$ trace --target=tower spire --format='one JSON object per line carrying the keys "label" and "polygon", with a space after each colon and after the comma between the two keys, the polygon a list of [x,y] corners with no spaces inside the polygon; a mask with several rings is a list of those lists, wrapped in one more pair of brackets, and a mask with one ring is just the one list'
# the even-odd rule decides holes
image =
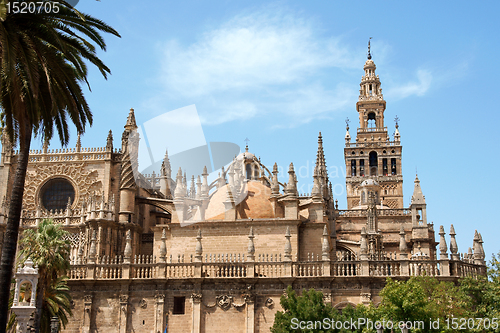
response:
{"label": "tower spire", "polygon": [[370,60],[371,60],[372,56],[371,55],[371,48],[370,41],[372,38],[373,37],[369,37],[368,46],[368,50],[367,59]]}

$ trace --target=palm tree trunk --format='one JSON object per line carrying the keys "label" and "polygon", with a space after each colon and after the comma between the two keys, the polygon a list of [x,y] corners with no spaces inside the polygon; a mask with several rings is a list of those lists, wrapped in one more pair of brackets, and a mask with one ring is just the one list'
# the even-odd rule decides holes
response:
{"label": "palm tree trunk", "polygon": [[11,282],[16,253],[24,189],[25,178],[27,169],[32,132],[30,125],[26,121],[24,128],[20,128],[19,140],[20,146],[15,173],[11,195],[6,229],[5,233],[0,265],[0,333],[5,333],[8,320],[8,301],[10,296]]}
{"label": "palm tree trunk", "polygon": [[41,325],[41,321],[43,306],[44,297],[46,286],[46,274],[42,273],[38,282],[37,292],[36,299],[36,307],[34,319],[34,323],[35,333],[40,333]]}

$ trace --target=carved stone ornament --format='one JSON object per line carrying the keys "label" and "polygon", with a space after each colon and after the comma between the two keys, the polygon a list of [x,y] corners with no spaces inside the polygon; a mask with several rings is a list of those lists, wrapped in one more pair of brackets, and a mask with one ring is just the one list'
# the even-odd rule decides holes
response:
{"label": "carved stone ornament", "polygon": [[47,180],[54,177],[61,176],[71,180],[76,186],[75,190],[76,194],[73,207],[76,207],[77,203],[77,198],[82,198],[93,192],[99,195],[102,190],[102,183],[97,180],[98,176],[98,172],[96,170],[86,171],[86,163],[70,163],[66,164],[58,163],[56,164],[35,164],[27,171],[23,199],[23,208],[29,211],[35,211],[37,206],[37,192]]}
{"label": "carved stone ornament", "polygon": [[361,299],[363,303],[369,303],[371,300],[371,293],[361,293],[360,296],[361,294]]}
{"label": "carved stone ornament", "polygon": [[230,308],[232,304],[233,300],[233,296],[223,295],[221,296],[217,296],[216,299],[216,304],[221,308],[224,310],[226,310]]}
{"label": "carved stone ornament", "polygon": [[332,294],[327,292],[326,291],[323,295],[323,299],[325,304],[331,304],[332,300]]}
{"label": "carved stone ornament", "polygon": [[91,305],[92,303],[93,295],[85,295],[84,297],[84,301],[85,305]]}
{"label": "carved stone ornament", "polygon": [[145,299],[141,299],[139,302],[139,304],[140,308],[145,309],[147,308],[147,301]]}
{"label": "carved stone ornament", "polygon": [[200,293],[193,293],[192,292],[191,297],[193,301],[193,303],[201,303],[202,299],[202,294]]}
{"label": "carved stone ornament", "polygon": [[246,293],[242,295],[243,299],[244,299],[245,303],[249,304],[254,303],[255,297],[255,296],[249,293]]}
{"label": "carved stone ornament", "polygon": [[119,300],[121,304],[122,303],[127,304],[128,302],[129,296],[124,294],[123,294],[119,296]]}
{"label": "carved stone ornament", "polygon": [[157,304],[158,303],[164,303],[165,298],[165,294],[156,294],[154,297],[154,298]]}
{"label": "carved stone ornament", "polygon": [[271,298],[267,298],[265,302],[265,306],[268,308],[273,308],[274,306],[274,300]]}

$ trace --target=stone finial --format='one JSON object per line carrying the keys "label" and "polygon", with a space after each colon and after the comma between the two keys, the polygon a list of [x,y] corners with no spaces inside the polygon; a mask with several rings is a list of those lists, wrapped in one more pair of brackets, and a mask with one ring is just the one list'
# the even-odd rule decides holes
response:
{"label": "stone finial", "polygon": [[484,260],[485,258],[485,254],[484,249],[482,244],[484,243],[482,237],[481,233],[478,233],[479,239],[478,244],[479,242],[479,247],[481,255],[481,259]]}
{"label": "stone finial", "polygon": [[81,135],[79,132],[77,135],[76,150],[76,152],[80,152],[81,150]]}
{"label": "stone finial", "polygon": [[110,129],[109,131],[106,142],[106,151],[113,151],[113,137],[112,132]]}
{"label": "stone finial", "polygon": [[131,243],[132,243],[131,231],[129,228],[126,232],[126,242],[124,252],[124,262],[126,263],[130,263],[130,261],[132,253],[132,247]]}
{"label": "stone finial", "polygon": [[202,180],[201,193],[201,197],[205,198],[208,197],[209,190],[208,181],[208,173],[207,168],[208,167],[204,166],[202,176],[203,179]]}
{"label": "stone finial", "polygon": [[477,230],[475,230],[475,232],[473,240],[473,245],[474,259],[477,260],[481,260],[481,255],[480,242],[479,244],[480,239],[479,234]]}
{"label": "stone finial", "polygon": [[135,117],[134,109],[132,108],[131,108],[128,115],[126,123],[124,127],[125,129],[130,131],[136,129],[137,127]]}
{"label": "stone finial", "polygon": [[311,192],[311,196],[313,200],[319,200],[322,198],[321,193],[321,186],[319,182],[319,168],[317,165],[314,169],[313,177],[314,181],[313,187]]}
{"label": "stone finial", "polygon": [[273,174],[272,178],[271,189],[272,195],[275,196],[279,195],[279,191],[278,172],[278,168],[277,163],[274,163],[272,174]]}
{"label": "stone finial", "polygon": [[185,196],[185,192],[183,189],[183,181],[182,170],[180,166],[176,177],[176,187],[174,193],[174,195],[175,199],[182,198]]}
{"label": "stone finial", "polygon": [[182,183],[184,195],[185,197],[189,197],[189,191],[187,183],[187,174],[185,170],[182,180]]}
{"label": "stone finial", "polygon": [[196,239],[197,243],[196,242],[195,257],[199,263],[200,262],[201,262],[203,252],[201,240],[202,240],[202,234],[201,229],[198,229],[198,231]]}
{"label": "stone finial", "polygon": [[285,240],[284,257],[285,261],[291,261],[291,253],[292,251],[290,238],[291,238],[290,230],[289,226],[287,226],[285,234],[286,242]]}
{"label": "stone finial", "polygon": [[471,247],[469,247],[468,250],[467,254],[468,258],[469,259],[473,259],[473,251]]}
{"label": "stone finial", "polygon": [[368,254],[368,248],[367,239],[366,228],[364,227],[362,227],[361,231],[360,250],[361,258],[362,258]]}
{"label": "stone finial", "polygon": [[91,231],[91,239],[89,253],[89,259],[90,263],[95,263],[97,251],[96,248],[96,244],[97,236],[96,231],[97,230],[93,229]]}
{"label": "stone finial", "polygon": [[450,234],[450,245],[451,259],[454,260],[459,260],[458,251],[458,247],[457,242],[455,236],[456,235],[455,230],[453,224],[451,224],[450,229],[449,236]]}
{"label": "stone finial", "polygon": [[197,176],[196,187],[196,199],[200,199],[201,197],[201,192],[202,184],[201,180],[200,175]]}
{"label": "stone finial", "polygon": [[255,249],[254,242],[253,240],[255,236],[254,237],[253,227],[250,227],[250,231],[248,237],[249,241],[248,244],[247,257],[248,261],[254,261],[255,257]]}
{"label": "stone finial", "polygon": [[164,160],[163,158],[162,164],[160,170],[160,176],[163,176],[169,178],[171,177],[171,167],[170,160],[168,154],[168,150],[166,150],[165,153]]}
{"label": "stone finial", "polygon": [[161,264],[166,262],[167,249],[166,246],[166,228],[163,228],[162,230],[162,234],[161,238],[159,256]]}
{"label": "stone finial", "polygon": [[323,230],[322,239],[323,237],[322,244],[322,260],[327,261],[325,260],[329,260],[329,254],[330,250],[328,230],[327,225],[325,225]]}
{"label": "stone finial", "polygon": [[420,181],[418,177],[418,175],[417,174],[414,183],[414,190],[413,195],[411,199],[411,204],[425,204],[425,197],[422,192],[422,190],[420,186]]}
{"label": "stone finial", "polygon": [[446,242],[444,235],[445,235],[444,227],[441,224],[439,233],[440,237],[439,250],[440,248],[440,259],[447,259],[448,257],[448,255],[447,250],[448,250]]}
{"label": "stone finial", "polygon": [[193,199],[196,197],[196,191],[195,182],[195,178],[193,174],[191,178],[191,183],[190,188],[189,197]]}
{"label": "stone finial", "polygon": [[401,225],[400,230],[400,243],[399,247],[400,253],[400,258],[402,259],[406,259],[408,258],[407,249],[407,243],[406,243],[404,227],[405,226]]}
{"label": "stone finial", "polygon": [[290,163],[289,169],[288,174],[289,172],[289,181],[287,185],[286,192],[288,195],[292,196],[296,196],[297,194],[296,180],[294,168],[293,163]]}

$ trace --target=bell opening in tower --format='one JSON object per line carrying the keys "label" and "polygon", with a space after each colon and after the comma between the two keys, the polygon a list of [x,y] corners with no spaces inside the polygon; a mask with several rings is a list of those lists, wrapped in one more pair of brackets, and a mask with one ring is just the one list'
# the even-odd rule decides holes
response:
{"label": "bell opening in tower", "polygon": [[369,155],[370,177],[371,176],[375,176],[377,175],[378,167],[378,156],[376,152],[375,151],[371,151]]}
{"label": "bell opening in tower", "polygon": [[375,128],[376,126],[376,117],[374,112],[370,112],[368,115],[368,127],[371,128]]}

